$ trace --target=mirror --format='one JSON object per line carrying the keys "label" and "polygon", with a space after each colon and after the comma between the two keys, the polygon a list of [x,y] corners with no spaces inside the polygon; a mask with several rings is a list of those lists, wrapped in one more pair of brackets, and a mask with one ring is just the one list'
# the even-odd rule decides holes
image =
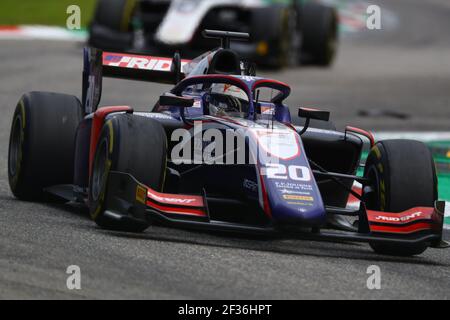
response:
{"label": "mirror", "polygon": [[298,116],[302,118],[320,120],[325,121],[329,121],[330,113],[331,112],[308,108],[302,108],[302,107],[298,109]]}
{"label": "mirror", "polygon": [[190,98],[180,97],[182,96],[170,95],[162,95],[159,100],[159,104],[162,106],[171,106],[185,108],[192,107],[194,104],[194,99]]}

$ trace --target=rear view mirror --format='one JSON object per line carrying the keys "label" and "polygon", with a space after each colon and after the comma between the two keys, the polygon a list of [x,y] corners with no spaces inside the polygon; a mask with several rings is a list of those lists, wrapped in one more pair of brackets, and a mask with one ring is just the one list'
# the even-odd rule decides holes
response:
{"label": "rear view mirror", "polygon": [[176,107],[185,108],[192,107],[194,104],[194,99],[173,95],[162,95],[159,100],[159,104],[162,106],[172,106]]}
{"label": "rear view mirror", "polygon": [[299,108],[298,112],[298,116],[302,118],[320,120],[325,121],[329,121],[330,113],[331,112],[314,109],[308,108]]}

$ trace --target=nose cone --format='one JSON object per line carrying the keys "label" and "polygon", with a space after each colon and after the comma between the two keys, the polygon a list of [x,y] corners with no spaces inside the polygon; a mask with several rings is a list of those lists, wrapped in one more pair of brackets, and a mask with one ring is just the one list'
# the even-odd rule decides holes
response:
{"label": "nose cone", "polygon": [[257,149],[254,153],[259,155],[258,164],[262,184],[260,202],[265,206],[270,205],[272,219],[275,223],[311,226],[319,226],[326,223],[326,213],[320,192],[309,164],[300,135],[289,127],[280,125],[274,129],[255,129],[255,138],[256,144],[250,145]]}
{"label": "nose cone", "polygon": [[266,176],[264,180],[267,192],[267,197],[271,208],[272,218],[276,223],[301,225],[310,226],[319,226],[326,223],[326,210],[319,190],[313,177],[305,181],[298,181],[271,179]]}
{"label": "nose cone", "polygon": [[312,195],[304,195],[288,193],[269,193],[269,201],[271,205],[273,222],[284,224],[289,224],[309,226],[319,226],[326,223],[326,211],[319,193]]}

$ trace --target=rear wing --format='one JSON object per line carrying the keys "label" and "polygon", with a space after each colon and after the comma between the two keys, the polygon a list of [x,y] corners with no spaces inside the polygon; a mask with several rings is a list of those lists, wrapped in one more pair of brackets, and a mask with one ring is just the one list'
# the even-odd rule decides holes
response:
{"label": "rear wing", "polygon": [[82,100],[85,113],[88,114],[94,112],[97,108],[100,102],[102,89],[102,81],[103,77],[117,78],[131,80],[137,80],[151,82],[170,84],[176,84],[185,77],[182,71],[182,67],[191,61],[181,59],[179,54],[176,52],[173,58],[161,57],[113,52],[104,52],[98,49],[92,48],[84,48],[84,54]]}

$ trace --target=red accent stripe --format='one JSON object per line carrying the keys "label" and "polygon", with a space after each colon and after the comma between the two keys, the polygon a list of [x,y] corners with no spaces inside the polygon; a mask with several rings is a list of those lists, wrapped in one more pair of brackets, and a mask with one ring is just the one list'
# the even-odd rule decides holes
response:
{"label": "red accent stripe", "polygon": [[386,226],[370,225],[370,228],[372,232],[392,233],[397,234],[407,234],[425,230],[429,230],[433,229],[433,225],[431,223],[427,223],[423,222],[424,223],[418,223],[406,226]]}
{"label": "red accent stripe", "polygon": [[269,218],[272,218],[271,209],[269,203],[269,201],[263,177],[260,172],[260,177],[262,193],[263,199],[264,211]]}
{"label": "red accent stripe", "polygon": [[206,217],[206,212],[200,209],[184,208],[174,207],[170,207],[157,204],[150,201],[147,201],[147,205],[165,213],[179,214],[195,216]]}
{"label": "red accent stripe", "polygon": [[[139,58],[144,58],[150,60],[155,59],[153,60],[172,62],[173,59],[168,57],[149,56],[145,55],[130,54],[126,53],[107,52],[103,52],[102,60],[104,65],[108,65],[107,61],[108,62],[110,61],[106,60],[107,55],[108,56],[124,57]],[[193,60],[182,59],[181,62],[184,63],[188,63],[192,61]]]}
{"label": "red accent stripe", "polygon": [[372,148],[375,144],[375,139],[372,133],[368,131],[356,127],[348,126],[346,127],[346,131],[347,131],[359,134],[369,139]]}
{"label": "red accent stripe", "polygon": [[320,110],[315,108],[305,107],[300,108],[306,111],[322,111]]}
{"label": "red accent stripe", "polygon": [[[354,204],[359,204],[360,202],[361,201],[357,198],[351,193],[350,193],[348,198],[347,205]],[[357,187],[353,186],[352,189],[353,191],[362,196],[362,189],[359,187]]]}
{"label": "red accent stripe", "polygon": [[96,149],[101,130],[103,128],[104,120],[108,114],[115,112],[119,112],[132,111],[133,109],[128,106],[112,106],[110,107],[103,107],[98,109],[94,114],[92,122],[91,133],[90,145],[89,162],[89,175],[91,175],[93,162]]}
{"label": "red accent stripe", "polygon": [[149,200],[167,205],[177,206],[190,207],[203,207],[205,206],[203,198],[202,196],[189,195],[169,194],[157,192],[152,189],[147,187],[147,196]]}
{"label": "red accent stripe", "polygon": [[[421,220],[428,219],[432,220],[433,218],[434,208],[426,207],[418,207],[416,208],[412,208],[403,212],[398,213],[375,211],[371,210],[367,210],[367,216],[369,221],[373,223],[386,223],[396,225],[400,225],[413,222],[417,220]],[[399,219],[398,221],[386,219],[377,219],[377,217],[382,217],[395,219]]]}
{"label": "red accent stripe", "polygon": [[[189,83],[196,83],[198,79],[199,80],[216,80],[214,79],[223,80],[220,82],[231,84],[236,86],[245,91],[250,98],[251,95],[249,89],[246,83],[238,78],[228,75],[223,75],[213,74],[209,75],[204,75],[192,76],[184,79],[183,81],[176,85],[176,86],[172,91],[173,93],[177,93],[181,87],[183,89],[189,85]],[[222,81],[226,79],[226,82]]]}
{"label": "red accent stripe", "polygon": [[287,84],[283,82],[277,80],[269,79],[261,79],[254,82],[254,83],[252,87],[252,91],[257,87],[265,83],[270,84],[274,84],[280,86],[282,86],[289,89],[290,91],[290,86]]}
{"label": "red accent stripe", "polygon": [[[147,200],[146,202],[147,206],[151,207],[165,213],[187,215],[201,217],[207,217],[203,197],[199,196],[185,195],[171,194],[167,194],[158,192],[147,186],[144,186],[147,190],[146,196]],[[176,201],[167,201],[167,199],[175,200],[178,199],[183,201],[186,200],[195,200],[191,202],[186,202],[176,203]]]}
{"label": "red accent stripe", "polygon": [[17,26],[11,26],[5,25],[7,26],[0,26],[0,32],[7,31],[18,31],[21,29]]}

